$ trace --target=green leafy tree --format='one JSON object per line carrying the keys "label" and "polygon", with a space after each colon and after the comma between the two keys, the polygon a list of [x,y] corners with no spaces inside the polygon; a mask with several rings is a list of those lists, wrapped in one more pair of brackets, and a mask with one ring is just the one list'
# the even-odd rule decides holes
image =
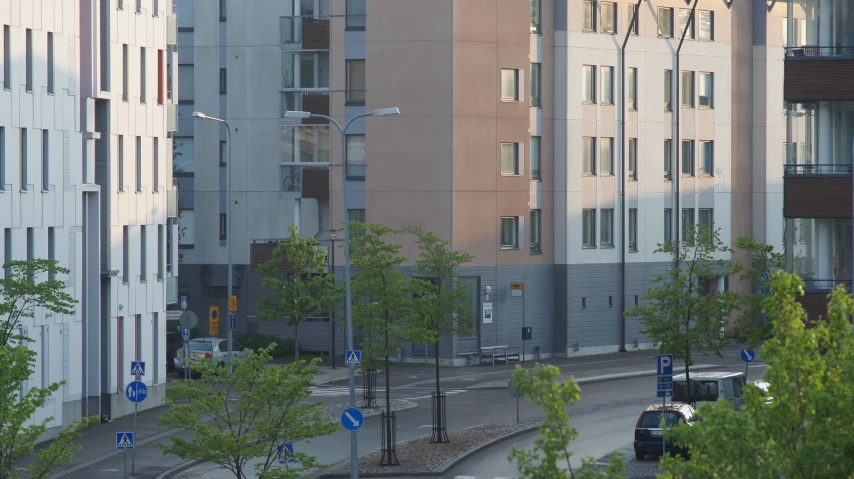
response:
{"label": "green leafy tree", "polygon": [[762,301],[770,292],[770,276],[774,271],[785,270],[785,254],[775,252],[773,246],[764,244],[749,236],[743,236],[736,239],[735,245],[736,249],[743,251],[746,258],[746,264],[735,263],[734,273],[738,275],[739,283],[747,286],[747,292],[741,293],[742,303],[736,325],[740,330],[741,334],[746,338],[748,347],[758,346],[763,339],[769,336],[770,328],[770,323],[763,321],[762,308]]}
{"label": "green leafy tree", "polygon": [[472,262],[473,256],[465,252],[451,249],[449,241],[441,239],[433,233],[413,226],[407,230],[414,235],[420,251],[419,258],[416,262],[416,272],[426,279],[418,281],[418,288],[421,298],[416,302],[417,308],[423,315],[418,342],[434,345],[435,374],[436,395],[440,395],[440,342],[457,334],[471,332],[470,324],[473,320],[473,314],[468,304],[468,291],[459,279],[458,273],[460,266]]}
{"label": "green leafy tree", "polygon": [[[64,381],[51,384],[46,387],[35,387],[25,390],[24,385],[34,372],[37,354],[26,346],[28,338],[16,332],[23,327],[25,318],[33,318],[36,307],[58,314],[73,315],[76,301],[65,291],[65,283],[54,277],[59,274],[66,275],[70,272],[52,260],[36,259],[27,261],[8,261],[4,266],[8,274],[0,282],[0,395],[3,399],[0,403],[0,479],[17,479],[21,476],[18,465],[25,457],[32,457],[36,460],[24,469],[29,479],[46,479],[59,467],[70,462],[74,453],[81,448],[72,443],[95,418],[84,418],[63,428],[47,447],[36,449],[36,442],[47,430],[54,418],[50,417],[40,422],[32,423],[31,418],[64,385]],[[49,279],[39,282],[46,274]]]}
{"label": "green leafy tree", "polygon": [[[286,319],[287,325],[294,328],[295,343],[294,354],[295,361],[299,359],[299,327],[308,318],[327,314],[335,308],[341,298],[341,288],[336,286],[333,275],[326,273],[326,254],[318,247],[319,241],[313,237],[303,238],[300,234],[297,226],[292,224],[289,228],[289,236],[277,245],[270,260],[258,266],[257,271],[262,275],[262,286],[269,288],[271,294],[260,298],[257,310],[257,316],[266,321]],[[281,273],[282,264],[290,268],[290,273]]]}
{"label": "green leafy tree", "polygon": [[[401,246],[387,241],[388,235],[401,234],[400,230],[377,224],[365,224],[353,221],[350,225],[351,263],[357,273],[352,280],[354,325],[364,333],[363,352],[366,366],[374,366],[382,359],[385,372],[385,387],[387,422],[386,427],[391,431],[390,356],[400,351],[404,341],[411,340],[413,327],[412,292],[412,280],[399,269],[406,259],[400,253]],[[387,448],[391,450],[391,434],[387,434]]]}
{"label": "green leafy tree", "polygon": [[698,352],[709,352],[721,356],[723,347],[730,343],[723,332],[731,315],[743,305],[742,295],[732,291],[719,291],[712,295],[705,285],[719,276],[727,276],[736,272],[736,266],[720,258],[733,252],[720,238],[717,230],[712,230],[702,225],[690,227],[688,236],[683,244],[673,241],[657,245],[656,253],[664,252],[673,254],[677,260],[673,269],[652,279],[644,299],[646,303],[635,307],[626,312],[627,317],[638,318],[644,326],[643,333],[659,344],[659,350],[663,353],[673,354],[674,358],[684,361],[687,387],[687,401],[692,403],[692,390],[690,380],[690,366],[694,364],[694,354]]}
{"label": "green leafy tree", "polygon": [[254,467],[255,477],[262,479],[291,479],[304,478],[309,470],[323,466],[318,464],[315,457],[299,452],[295,452],[296,464],[285,468],[278,467],[278,446],[290,442],[305,441],[332,433],[339,429],[339,423],[326,415],[320,402],[307,402],[310,392],[310,384],[317,373],[318,358],[307,365],[302,360],[280,367],[267,364],[275,344],[256,351],[248,350],[247,358],[234,363],[234,372],[229,376],[226,368],[219,367],[211,360],[201,360],[192,366],[202,377],[198,380],[173,380],[171,397],[167,397],[168,408],[158,417],[158,424],[175,429],[186,429],[194,432],[193,437],[188,439],[170,434],[171,444],[156,444],[166,454],[173,454],[182,458],[214,463],[231,472],[238,479],[250,477],[248,461],[259,458]]}
{"label": "green leafy tree", "polygon": [[851,321],[854,310],[854,302],[841,286],[832,292],[826,319],[810,324],[798,298],[803,295],[803,283],[797,276],[777,272],[774,276],[771,296],[763,302],[763,311],[771,322],[772,335],[763,345],[763,359],[767,365],[764,378],[770,385],[766,397],[757,387],[745,388],[744,403],[739,411],[734,411],[729,402],[722,401],[700,408],[702,422],[692,427],[678,426],[669,432],[675,441],[690,448],[691,460],[687,462],[670,458],[662,459],[663,479],[710,479],[714,478],[787,479],[837,479],[854,477],[854,409],[850,406],[854,393],[854,338]]}
{"label": "green leafy tree", "polygon": [[572,454],[569,449],[570,442],[577,438],[578,434],[577,430],[570,426],[570,416],[567,409],[580,399],[581,390],[573,378],[560,383],[560,371],[556,366],[537,364],[533,370],[527,370],[518,365],[512,376],[512,381],[519,389],[525,399],[544,409],[545,419],[539,430],[539,436],[530,450],[513,448],[508,457],[508,461],[515,462],[521,479],[617,479],[626,477],[626,462],[624,457],[615,451],[612,455],[605,471],[600,471],[593,457],[584,458],[580,469],[574,469],[570,461]]}

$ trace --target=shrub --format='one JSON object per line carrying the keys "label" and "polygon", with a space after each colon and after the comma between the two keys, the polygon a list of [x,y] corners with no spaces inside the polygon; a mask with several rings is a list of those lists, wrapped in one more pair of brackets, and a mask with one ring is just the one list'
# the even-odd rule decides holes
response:
{"label": "shrub", "polygon": [[271,343],[275,343],[276,347],[271,352],[271,356],[276,359],[294,355],[295,343],[294,338],[285,338],[257,333],[251,333],[241,334],[235,333],[232,338],[243,347],[257,351],[268,346]]}

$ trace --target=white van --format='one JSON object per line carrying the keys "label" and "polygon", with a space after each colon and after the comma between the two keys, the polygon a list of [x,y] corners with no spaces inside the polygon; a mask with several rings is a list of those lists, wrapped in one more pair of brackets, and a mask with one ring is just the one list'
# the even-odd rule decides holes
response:
{"label": "white van", "polygon": [[[725,399],[731,402],[736,410],[740,408],[743,402],[742,396],[744,387],[747,383],[745,374],[740,372],[698,372],[690,374],[692,387],[691,394],[692,406],[698,409],[705,404],[714,402],[721,398]],[[673,377],[673,392],[672,401],[677,402],[688,402],[685,373]]]}

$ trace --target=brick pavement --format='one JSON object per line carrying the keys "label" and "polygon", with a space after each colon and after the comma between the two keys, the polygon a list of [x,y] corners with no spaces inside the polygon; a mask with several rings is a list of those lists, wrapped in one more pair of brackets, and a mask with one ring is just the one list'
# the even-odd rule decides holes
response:
{"label": "brick pavement", "polygon": [[[656,456],[640,461],[636,460],[633,455],[625,455],[626,463],[626,479],[655,479],[658,474],[664,474],[659,465],[660,457]],[[604,472],[609,460],[610,455],[597,459],[596,462]]]}
{"label": "brick pavement", "polygon": [[[498,423],[481,425],[449,433],[450,443],[430,444],[430,435],[417,438],[397,444],[396,450],[400,466],[379,466],[381,451],[375,451],[359,457],[359,477],[405,476],[432,475],[443,473],[456,463],[476,452],[502,440],[537,429],[541,423],[535,422],[526,422],[522,423]],[[349,462],[331,467],[319,475],[319,479],[349,478],[350,469]]]}

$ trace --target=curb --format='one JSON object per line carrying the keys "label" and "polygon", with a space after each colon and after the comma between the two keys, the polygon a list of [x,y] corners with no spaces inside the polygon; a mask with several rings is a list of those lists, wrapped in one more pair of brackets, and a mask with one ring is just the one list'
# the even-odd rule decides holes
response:
{"label": "curb", "polygon": [[167,479],[179,473],[187,470],[201,463],[201,461],[195,460],[189,460],[189,461],[174,467],[161,474],[156,477],[156,479]]}
{"label": "curb", "polygon": [[[473,448],[468,450],[456,457],[442,464],[439,470],[427,471],[399,471],[384,473],[369,473],[359,472],[359,477],[365,478],[398,477],[410,477],[439,476],[443,475],[451,468],[475,454],[502,441],[526,434],[538,429],[542,425],[542,421],[530,426],[480,444]],[[352,476],[349,474],[321,474],[311,475],[316,479],[347,479]],[[347,459],[330,466],[326,469],[335,468],[348,464],[351,460]],[[381,449],[375,449],[371,451],[364,453],[365,455],[373,453]],[[410,439],[413,440],[429,437],[427,435],[417,438]]]}

